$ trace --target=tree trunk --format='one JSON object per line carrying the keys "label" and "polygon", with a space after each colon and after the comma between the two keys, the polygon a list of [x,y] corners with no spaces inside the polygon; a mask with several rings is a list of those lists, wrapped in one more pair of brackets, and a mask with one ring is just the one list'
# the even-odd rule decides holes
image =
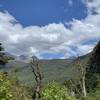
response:
{"label": "tree trunk", "polygon": [[83,77],[82,80],[82,84],[83,90],[82,88],[83,93],[83,97],[86,98],[86,92],[85,81],[85,77]]}

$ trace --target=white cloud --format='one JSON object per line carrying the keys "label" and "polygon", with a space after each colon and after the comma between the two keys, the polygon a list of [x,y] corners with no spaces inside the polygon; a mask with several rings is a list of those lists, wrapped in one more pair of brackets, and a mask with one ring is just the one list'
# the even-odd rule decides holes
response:
{"label": "white cloud", "polygon": [[73,6],[73,0],[68,0],[68,4],[71,6]]}
{"label": "white cloud", "polygon": [[[43,57],[39,56],[43,53],[61,53],[65,55],[64,58],[69,58],[67,57],[75,56],[78,54],[82,55],[87,53],[91,51],[94,46],[94,42],[93,44],[89,44],[85,42],[93,40],[95,41],[96,39],[99,40],[100,38],[100,15],[99,13],[94,15],[95,14],[90,13],[91,9],[92,9],[89,3],[90,3],[89,1],[85,3],[88,9],[88,15],[84,20],[80,20],[74,19],[70,23],[66,23],[69,24],[71,26],[70,29],[64,26],[64,24],[60,23],[59,24],[53,23],[41,27],[37,26],[31,26],[23,27],[20,23],[16,22],[16,19],[11,15],[7,12],[0,12],[0,40],[3,44],[7,51],[18,55],[22,54],[26,54],[35,55],[41,58]],[[99,9],[95,3],[93,4],[95,7],[97,12]],[[98,3],[100,4],[99,1]],[[94,0],[93,1],[94,3]]]}
{"label": "white cloud", "polygon": [[82,0],[83,2],[84,3],[85,3],[88,10],[89,15],[90,14],[94,12],[98,13],[99,15],[100,13],[100,0]]}

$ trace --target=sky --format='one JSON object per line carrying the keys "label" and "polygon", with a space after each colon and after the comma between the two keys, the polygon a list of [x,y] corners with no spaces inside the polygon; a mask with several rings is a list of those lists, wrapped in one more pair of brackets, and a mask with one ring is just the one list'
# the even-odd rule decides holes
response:
{"label": "sky", "polygon": [[63,59],[77,56],[78,55],[84,55],[92,51],[92,50],[96,44],[100,39],[100,0],[0,0],[0,41],[3,45],[5,49],[5,51],[15,55],[27,55],[31,56],[34,55],[41,59],[52,59],[59,58]]}

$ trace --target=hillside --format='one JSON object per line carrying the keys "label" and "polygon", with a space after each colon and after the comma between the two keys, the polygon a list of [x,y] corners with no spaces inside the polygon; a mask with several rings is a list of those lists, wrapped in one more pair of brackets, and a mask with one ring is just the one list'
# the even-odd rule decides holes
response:
{"label": "hillside", "polygon": [[[46,83],[50,81],[55,80],[61,82],[65,82],[65,80],[67,80],[71,78],[76,79],[74,78],[78,78],[78,72],[76,62],[79,59],[75,58],[77,59],[60,59],[44,60],[40,60],[41,71],[43,76],[43,82]],[[16,77],[14,78],[17,78],[22,84],[27,85],[33,85],[35,81],[34,79],[34,75],[33,75],[31,67],[30,68],[29,63],[26,63],[22,60],[23,61],[19,60],[14,60],[13,62],[13,60],[9,62],[5,67],[3,66],[2,70],[9,72],[10,75],[12,76],[12,75]],[[97,54],[96,50],[94,49],[92,52],[86,55],[79,57],[80,58],[80,62],[86,67],[87,66],[87,62],[88,62],[92,54],[95,54],[95,56],[97,55],[99,56],[100,54]],[[100,48],[99,46],[94,47],[96,48]],[[98,61],[100,64],[99,60]]]}
{"label": "hillside", "polygon": [[[69,67],[69,64],[74,60],[65,60],[67,59],[62,60],[58,59],[53,59],[55,60],[41,60],[40,62],[41,70],[43,74],[43,81],[46,82],[53,80],[58,80],[58,81],[69,78],[70,76],[71,78],[71,75],[73,68]],[[35,80],[34,79],[34,75],[33,75],[31,67],[30,68],[29,63],[26,63],[22,61],[10,61],[2,70],[9,72],[9,74],[12,74],[10,75],[15,74],[12,76],[16,76],[20,82],[26,84],[31,85],[33,84]]]}
{"label": "hillside", "polygon": [[[40,60],[40,64],[43,77],[43,82],[46,83],[50,81],[56,80],[57,81],[61,82],[65,82],[65,80],[67,80],[71,78],[77,78],[77,74],[78,76],[77,71],[75,65],[75,59],[54,59],[50,60]],[[27,85],[33,85],[35,81],[34,79],[34,75],[33,75],[31,67],[30,68],[29,63],[26,63],[22,61],[13,60],[15,61],[10,61],[6,66],[1,69],[4,71],[10,72],[8,73],[11,75],[12,77],[12,75],[16,77],[14,78],[17,78],[22,84]],[[86,57],[82,58],[81,57],[81,61],[84,61],[88,58]]]}

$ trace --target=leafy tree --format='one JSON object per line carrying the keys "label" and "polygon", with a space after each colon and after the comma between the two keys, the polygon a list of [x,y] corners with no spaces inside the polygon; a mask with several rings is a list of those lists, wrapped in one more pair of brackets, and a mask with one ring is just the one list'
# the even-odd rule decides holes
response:
{"label": "leafy tree", "polygon": [[99,81],[100,79],[99,75],[100,77],[100,42],[98,42],[98,43],[91,54],[88,64],[86,71],[86,82],[87,90],[88,92],[93,91],[95,90],[98,85],[100,85],[100,81],[98,83],[98,79]]}
{"label": "leafy tree", "polygon": [[12,57],[6,56],[6,54],[4,52],[4,47],[3,49],[1,42],[0,45],[0,65],[6,65],[4,64],[8,63],[9,60],[14,60],[14,58]]}
{"label": "leafy tree", "polygon": [[1,42],[0,44],[0,51],[4,50],[4,47],[3,49]]}
{"label": "leafy tree", "polygon": [[70,96],[67,91],[66,87],[63,86],[56,82],[53,82],[49,84],[43,89],[42,94],[42,100],[77,100],[75,98]]}
{"label": "leafy tree", "polygon": [[31,100],[31,95],[29,95],[27,89],[24,87],[19,85],[16,81],[17,80],[10,79],[12,78],[8,76],[7,73],[1,73],[0,76],[0,100]]}
{"label": "leafy tree", "polygon": [[1,65],[5,65],[8,61],[9,59],[5,54],[3,51],[4,51],[4,47],[3,49],[1,42],[0,44],[0,63]]}

